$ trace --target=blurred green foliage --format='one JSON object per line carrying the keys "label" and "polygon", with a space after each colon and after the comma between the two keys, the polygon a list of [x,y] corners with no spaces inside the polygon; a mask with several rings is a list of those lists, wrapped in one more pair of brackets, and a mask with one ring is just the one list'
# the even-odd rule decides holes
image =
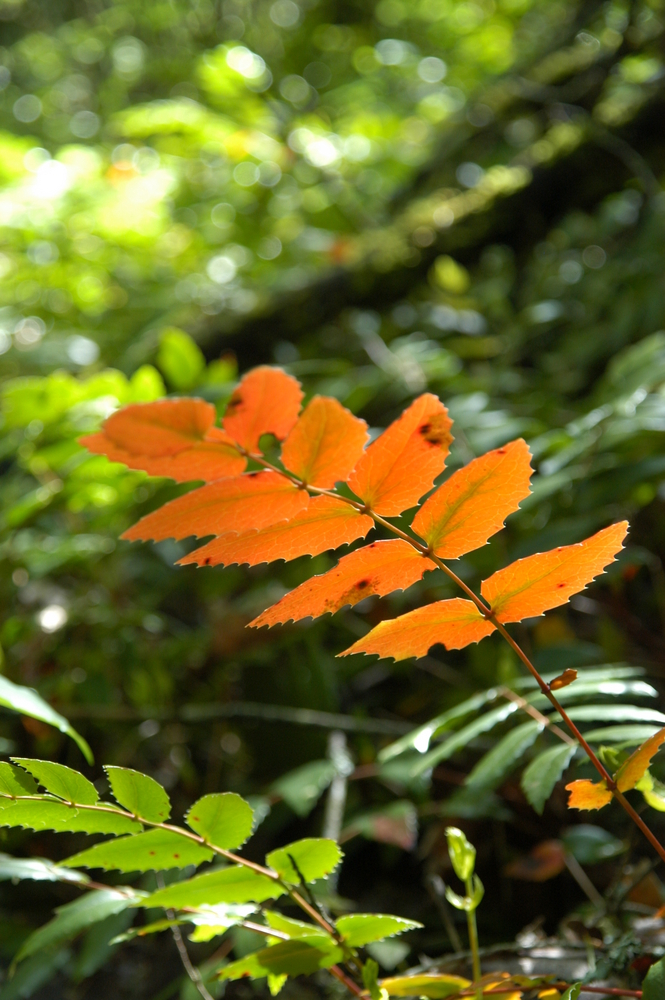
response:
{"label": "blurred green foliage", "polygon": [[[481,939],[502,939],[544,911],[549,932],[581,896],[565,873],[550,896],[501,874],[504,864],[573,822],[558,785],[539,819],[512,773],[490,792],[459,786],[515,721],[479,733],[430,775],[414,778],[409,754],[381,763],[376,756],[391,741],[466,699],[519,678],[519,667],[494,638],[464,652],[399,664],[333,657],[372,622],[453,592],[436,573],[410,591],[307,625],[253,634],[243,627],[257,612],[313,572],[305,563],[219,571],[172,568],[182,544],[128,545],[118,535],[141,515],[184,489],[83,453],[76,441],[119,405],[179,393],[201,395],[222,410],[239,371],[263,362],[282,364],[312,392],[334,395],[378,430],[426,388],[442,396],[456,422],[451,468],[520,434],[527,438],[537,465],[533,494],[495,542],[460,561],[459,574],[471,584],[511,558],[579,539],[621,516],[631,520],[630,546],[606,578],[568,607],[517,629],[544,672],[628,660],[659,686],[665,645],[665,370],[663,44],[662,0],[599,3],[570,0],[346,0],[219,0],[48,4],[35,0],[0,0],[0,375],[2,379],[0,636],[8,679],[34,687],[86,736],[98,761],[143,769],[168,787],[180,813],[200,794],[229,788],[247,795],[265,818],[249,848],[259,857],[290,838],[321,833],[329,783],[351,773],[342,823],[347,863],[327,902],[400,913],[425,923],[415,954],[449,949],[449,936],[422,879],[450,871],[443,829],[455,817],[476,847],[488,901],[479,911]],[[167,937],[125,946],[117,978],[97,971],[93,988],[122,996],[156,997],[182,974]],[[83,998],[88,985],[72,986],[107,960],[118,923],[91,932],[78,954],[64,948],[27,967],[0,996],[27,995],[51,980]],[[51,887],[31,892],[2,883],[3,959],[66,896]],[[61,733],[34,720],[3,714],[0,737],[18,752],[84,765],[77,749]],[[64,857],[51,836],[0,834],[9,852]],[[327,732],[342,728],[349,738],[344,760],[327,753]],[[622,817],[612,816],[613,835],[626,837]],[[543,749],[524,747],[523,767]],[[323,555],[313,563],[317,573],[333,563]],[[636,865],[646,850],[631,842]]]}

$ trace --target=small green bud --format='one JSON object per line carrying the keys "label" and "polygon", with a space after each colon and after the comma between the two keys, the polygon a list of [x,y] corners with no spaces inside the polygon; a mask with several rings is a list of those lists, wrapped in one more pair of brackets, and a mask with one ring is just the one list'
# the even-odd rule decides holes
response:
{"label": "small green bud", "polygon": [[462,831],[453,827],[447,827],[446,834],[450,858],[455,872],[459,879],[464,882],[471,876],[474,870],[476,854],[475,848],[471,845]]}

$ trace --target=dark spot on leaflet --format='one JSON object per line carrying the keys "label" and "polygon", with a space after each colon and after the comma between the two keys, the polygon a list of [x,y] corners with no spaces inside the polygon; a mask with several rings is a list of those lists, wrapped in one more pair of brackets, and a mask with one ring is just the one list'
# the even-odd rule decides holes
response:
{"label": "dark spot on leaflet", "polygon": [[500,449],[497,449],[497,454],[503,455],[506,454],[506,449],[504,448]]}
{"label": "dark spot on leaflet", "polygon": [[370,586],[371,581],[368,579],[364,579],[357,582],[355,586],[357,590],[362,590]]}
{"label": "dark spot on leaflet", "polygon": [[204,561],[204,565],[210,565],[211,561],[211,557],[207,557]]}
{"label": "dark spot on leaflet", "polygon": [[557,584],[557,588],[562,588],[566,586],[565,582],[562,582]]}
{"label": "dark spot on leaflet", "polygon": [[258,476],[260,474],[258,470],[257,471],[253,471],[247,474],[249,478],[254,478]]}
{"label": "dark spot on leaflet", "polygon": [[174,859],[179,859],[180,857],[181,856],[177,853],[174,853],[173,855]]}
{"label": "dark spot on leaflet", "polygon": [[152,850],[148,852],[150,856],[154,856],[156,852],[153,850]]}
{"label": "dark spot on leaflet", "polygon": [[423,424],[418,428],[418,432],[425,441],[433,446],[444,447],[449,446],[452,439],[450,432],[450,422],[444,414],[440,414]]}
{"label": "dark spot on leaflet", "polygon": [[200,818],[198,816],[194,816],[192,817],[195,821],[200,822]]}

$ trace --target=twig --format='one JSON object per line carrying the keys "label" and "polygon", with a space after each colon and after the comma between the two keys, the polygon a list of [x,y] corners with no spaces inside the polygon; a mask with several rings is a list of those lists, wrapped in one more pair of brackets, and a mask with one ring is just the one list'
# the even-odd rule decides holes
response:
{"label": "twig", "polygon": [[[178,951],[181,962],[189,978],[203,999],[204,1000],[215,1000],[206,989],[199,971],[191,961],[178,924],[171,925],[171,932]],[[161,872],[156,872],[156,881],[160,889],[163,889],[165,885]],[[175,921],[176,916],[174,911],[170,909],[166,909],[167,920]]]}

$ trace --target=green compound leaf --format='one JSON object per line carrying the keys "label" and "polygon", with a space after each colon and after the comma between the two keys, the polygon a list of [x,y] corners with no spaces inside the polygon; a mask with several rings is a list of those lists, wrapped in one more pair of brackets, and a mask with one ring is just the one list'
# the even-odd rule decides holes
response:
{"label": "green compound leaf", "polygon": [[456,732],[443,742],[428,752],[415,766],[413,770],[414,775],[419,774],[434,767],[438,763],[451,757],[457,750],[467,746],[470,741],[482,733],[489,731],[497,725],[504,721],[518,709],[517,704],[508,700],[507,702],[485,713],[475,720]]}
{"label": "green compound leaf", "polygon": [[350,914],[340,917],[336,922],[337,929],[350,947],[361,947],[371,942],[377,941],[410,930],[422,927],[420,923],[391,915],[377,914]]}
{"label": "green compound leaf", "polygon": [[131,769],[114,766],[104,766],[110,784],[113,795],[118,803],[134,815],[150,822],[164,822],[170,817],[170,800],[162,786],[151,777]]}
{"label": "green compound leaf", "polygon": [[185,907],[213,906],[220,903],[261,902],[270,898],[277,898],[284,894],[285,890],[273,880],[244,866],[238,865],[222,869],[214,870],[156,891],[147,898],[142,905],[178,909]]}
{"label": "green compound leaf", "polygon": [[163,870],[184,868],[191,864],[197,865],[212,859],[213,854],[210,850],[187,838],[169,830],[154,829],[150,831],[98,844],[65,860],[63,865],[70,867],[100,868],[106,870],[118,870],[125,873],[139,871]]}
{"label": "green compound leaf", "polygon": [[330,937],[325,941],[318,935],[310,938],[301,938],[282,942],[262,949],[224,967],[219,978],[225,980],[230,980],[249,977],[257,979],[272,975],[287,975],[294,976],[313,973],[318,969],[330,967],[343,959],[343,952]]}
{"label": "green compound leaf", "polygon": [[607,744],[620,743],[627,747],[641,744],[658,732],[661,727],[649,725],[615,725],[592,730],[584,733],[585,740],[590,743],[602,743]]}
{"label": "green compound leaf", "polygon": [[77,899],[56,909],[56,915],[53,919],[29,936],[20,949],[16,957],[17,962],[39,951],[72,939],[80,932],[88,929],[90,925],[100,921],[127,908],[139,897],[138,893],[128,887],[121,890],[112,889],[92,891]]}
{"label": "green compound leaf", "polygon": [[665,959],[662,959],[651,966],[642,984],[642,1000],[661,1000],[665,995]]}
{"label": "green compound leaf", "polygon": [[233,792],[207,794],[194,803],[185,817],[189,826],[209,843],[226,850],[232,850],[243,844],[251,834],[253,823],[253,812],[249,804],[240,796]]}
{"label": "green compound leaf", "polygon": [[528,801],[538,814],[542,815],[545,803],[552,792],[556,783],[566,769],[576,750],[576,746],[562,744],[544,751],[532,760],[522,774],[521,786]]}
{"label": "green compound leaf", "polygon": [[[344,855],[335,841],[322,838],[306,838],[273,851],[266,856],[266,863],[285,880],[295,885],[301,884],[300,874],[307,883],[323,878],[335,869]],[[297,871],[293,863],[297,866]]]}
{"label": "green compound leaf", "polygon": [[0,796],[8,796],[12,797],[16,796],[35,795],[38,793],[38,786],[34,779],[22,769],[6,762],[0,762]]}
{"label": "green compound leaf", "polygon": [[544,726],[540,722],[530,721],[516,727],[503,737],[495,747],[482,757],[467,777],[465,784],[470,787],[492,790],[498,787],[506,775],[514,766],[526,751],[535,741]]}
{"label": "green compound leaf", "polygon": [[123,834],[142,831],[141,824],[119,813],[109,805],[108,810],[79,808],[72,807],[63,802],[45,796],[36,801],[22,800],[0,799],[0,826],[15,827],[22,827],[35,830],[54,830],[58,832],[78,832],[108,834]]}
{"label": "green compound leaf", "polygon": [[36,858],[17,858],[0,852],[0,881],[12,879],[23,880],[56,881],[62,881],[85,884],[89,881],[88,877],[83,873],[58,866],[46,859]]}
{"label": "green compound leaf", "polygon": [[78,772],[61,764],[45,761],[19,757],[10,758],[25,769],[44,787],[51,793],[69,802],[92,805],[98,802],[99,796],[93,784]]}
{"label": "green compound leaf", "polygon": [[436,974],[421,974],[423,975],[391,977],[380,981],[379,986],[388,992],[389,996],[424,996],[436,1000],[440,1000],[467,988],[471,985],[470,981],[459,976]]}
{"label": "green compound leaf", "polygon": [[3,676],[0,676],[0,705],[48,724],[67,735],[75,741],[88,763],[93,764],[93,757],[92,752],[87,742],[71,725],[68,720],[58,713],[31,688],[15,684]]}

